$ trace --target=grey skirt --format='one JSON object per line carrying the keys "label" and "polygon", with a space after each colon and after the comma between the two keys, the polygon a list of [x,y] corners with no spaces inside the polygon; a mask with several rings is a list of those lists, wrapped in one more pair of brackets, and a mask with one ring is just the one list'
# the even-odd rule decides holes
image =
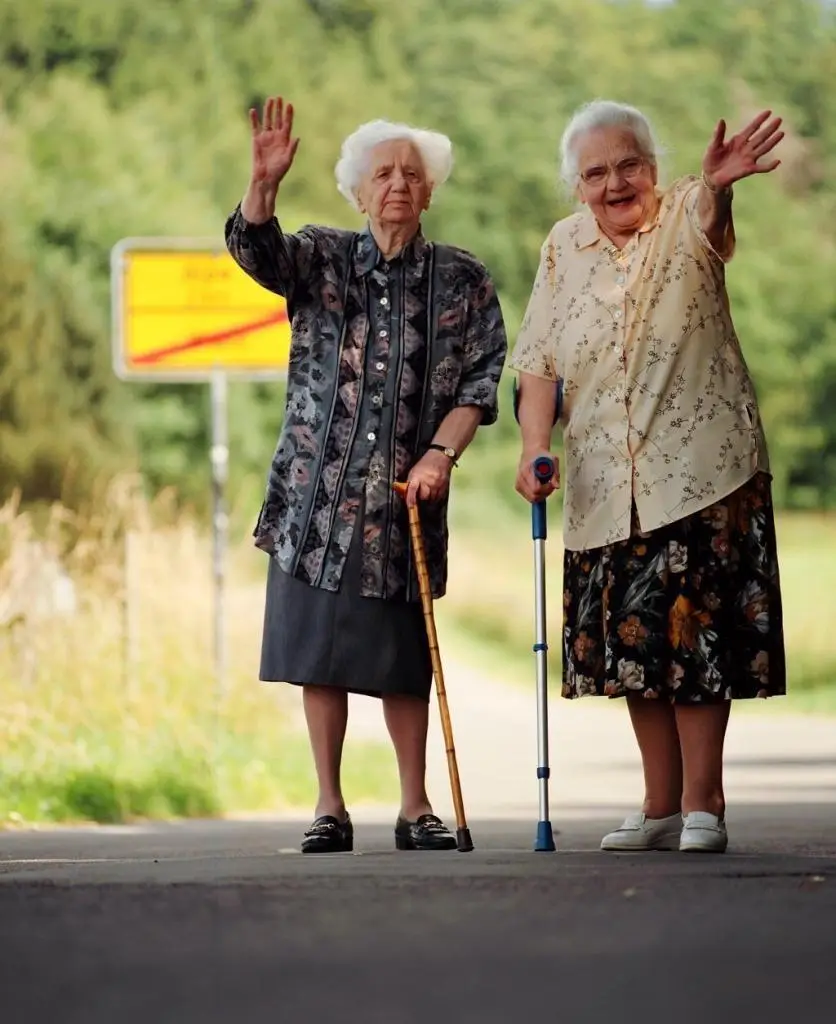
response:
{"label": "grey skirt", "polygon": [[432,666],[422,607],[418,602],[392,601],[360,596],[362,517],[359,516],[338,592],[314,588],[284,572],[273,557],[269,561],[259,677],[261,681],[329,686],[343,691],[376,697],[392,694],[410,695],[429,701],[432,682]]}

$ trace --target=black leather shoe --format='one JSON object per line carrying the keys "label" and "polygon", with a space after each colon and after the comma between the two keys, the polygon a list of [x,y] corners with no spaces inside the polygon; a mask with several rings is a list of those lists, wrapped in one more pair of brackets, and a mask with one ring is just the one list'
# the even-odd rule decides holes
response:
{"label": "black leather shoe", "polygon": [[418,817],[417,821],[411,823],[399,815],[395,828],[395,845],[397,850],[448,850],[456,848],[456,838],[435,814],[425,814]]}
{"label": "black leather shoe", "polygon": [[337,818],[329,815],[324,815],[315,819],[309,829],[305,832],[301,848],[301,853],[328,853],[351,852],[353,848],[353,825],[349,815],[344,823],[340,823]]}

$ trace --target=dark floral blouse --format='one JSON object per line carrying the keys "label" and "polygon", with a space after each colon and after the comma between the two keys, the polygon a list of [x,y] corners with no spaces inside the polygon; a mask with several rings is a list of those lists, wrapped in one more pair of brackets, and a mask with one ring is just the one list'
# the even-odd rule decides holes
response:
{"label": "dark floral blouse", "polygon": [[[505,326],[494,284],[485,267],[470,252],[428,241],[420,231],[399,257],[386,262],[368,228],[360,233],[312,225],[284,235],[276,219],[260,226],[244,220],[239,205],[224,226],[227,248],[240,267],[260,285],[286,298],[292,330],[285,413],[254,535],[256,545],[276,558],[283,570],[315,587],[337,590],[358,514],[363,516],[362,594],[383,599],[420,599],[412,561],[406,505],[391,489],[426,451],[444,417],[456,407],[475,405],[483,410],[482,425],[495,423],[498,412],[498,386],[507,350]],[[447,577],[447,500],[421,506],[422,527],[433,597],[444,595]]]}

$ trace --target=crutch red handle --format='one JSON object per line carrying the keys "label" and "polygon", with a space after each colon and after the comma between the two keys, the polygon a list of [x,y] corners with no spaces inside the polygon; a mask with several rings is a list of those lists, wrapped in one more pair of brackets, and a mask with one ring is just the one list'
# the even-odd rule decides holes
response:
{"label": "crutch red handle", "polygon": [[[537,695],[537,716],[539,815],[534,848],[535,852],[552,852],[556,850],[549,814],[549,780],[550,776],[548,724],[548,651],[546,623],[545,560],[544,547],[547,533],[546,500],[541,500],[532,504],[532,537],[534,544],[535,594],[535,643],[533,647],[536,663]],[[534,461],[532,467],[535,478],[542,483],[546,483],[552,479],[556,471],[556,463],[549,455],[540,455]]]}

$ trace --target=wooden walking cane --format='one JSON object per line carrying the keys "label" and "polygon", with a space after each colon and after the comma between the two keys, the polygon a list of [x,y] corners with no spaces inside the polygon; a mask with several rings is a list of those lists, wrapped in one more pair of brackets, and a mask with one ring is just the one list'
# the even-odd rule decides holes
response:
{"label": "wooden walking cane", "polygon": [[[414,560],[417,571],[426,629],[429,645],[444,738],[457,827],[456,839],[458,852],[471,852],[474,847],[466,820],[451,723],[434,619],[432,597],[423,541],[419,510],[417,502],[414,506],[408,507],[409,523]],[[407,483],[395,482],[394,489],[402,498],[406,499]]]}

